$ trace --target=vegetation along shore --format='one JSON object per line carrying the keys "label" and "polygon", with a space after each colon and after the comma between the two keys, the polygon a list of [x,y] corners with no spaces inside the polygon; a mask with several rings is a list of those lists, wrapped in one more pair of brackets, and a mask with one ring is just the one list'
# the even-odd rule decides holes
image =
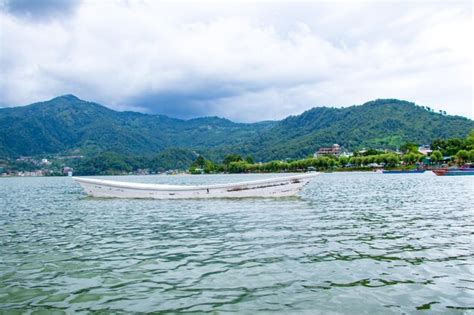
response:
{"label": "vegetation along shore", "polygon": [[[79,156],[67,157],[53,157],[49,159],[22,158],[0,161],[0,173],[4,176],[61,176],[73,171],[75,175],[120,175],[135,174],[144,175],[148,174],[188,172],[194,174],[233,173],[301,172],[310,170],[327,171],[368,171],[379,168],[390,169],[406,169],[438,167],[442,165],[460,165],[474,162],[474,129],[464,138],[435,139],[430,145],[419,146],[415,143],[404,143],[398,150],[378,149],[364,149],[351,152],[340,149],[336,152],[320,155],[316,154],[300,159],[293,159],[275,160],[264,162],[257,161],[250,155],[244,157],[238,154],[229,154],[219,161],[214,161],[201,154],[190,154],[185,150],[179,149],[169,150],[153,157],[121,154],[114,152],[104,152],[88,157]],[[174,169],[163,167],[163,165],[174,166]]]}
{"label": "vegetation along shore", "polygon": [[[84,101],[73,95],[63,95],[47,101],[20,107],[0,108],[0,176],[36,176],[65,175],[72,171],[76,175],[149,174],[190,171],[194,173],[245,172],[268,172],[301,171],[309,169],[326,170],[366,170],[376,166],[388,168],[415,167],[417,162],[428,165],[443,163],[459,163],[472,160],[472,145],[466,137],[474,127],[474,121],[465,117],[448,115],[445,111],[434,112],[431,108],[396,99],[380,99],[361,104],[341,108],[327,107],[315,107],[302,113],[281,120],[240,123],[217,117],[204,117],[185,120],[161,115],[153,115],[127,111],[118,112],[96,103]],[[340,145],[340,152],[331,152],[334,144]],[[435,152],[426,151],[427,146]]]}

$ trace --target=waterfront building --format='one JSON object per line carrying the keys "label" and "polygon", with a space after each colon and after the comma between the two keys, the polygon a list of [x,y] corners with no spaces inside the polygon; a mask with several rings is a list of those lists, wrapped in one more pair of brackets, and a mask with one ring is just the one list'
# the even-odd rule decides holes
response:
{"label": "waterfront building", "polygon": [[314,157],[316,158],[319,156],[333,156],[338,157],[341,153],[341,149],[339,145],[338,144],[334,144],[330,147],[320,147],[316,153],[314,153]]}
{"label": "waterfront building", "polygon": [[432,150],[431,150],[429,145],[421,145],[423,146],[419,146],[418,151],[420,153],[426,156],[430,154],[431,154]]}

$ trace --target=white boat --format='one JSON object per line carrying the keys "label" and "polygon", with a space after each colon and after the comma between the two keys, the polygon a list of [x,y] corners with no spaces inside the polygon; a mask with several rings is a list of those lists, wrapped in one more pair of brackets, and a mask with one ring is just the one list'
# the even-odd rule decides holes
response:
{"label": "white boat", "polygon": [[258,197],[282,197],[293,196],[299,192],[312,178],[320,173],[312,172],[303,174],[281,177],[277,177],[260,180],[242,182],[225,184],[205,185],[192,186],[151,184],[124,182],[98,179],[73,177],[82,187],[87,195],[94,197],[113,198],[134,198],[157,199],[179,199],[202,198],[235,198]]}

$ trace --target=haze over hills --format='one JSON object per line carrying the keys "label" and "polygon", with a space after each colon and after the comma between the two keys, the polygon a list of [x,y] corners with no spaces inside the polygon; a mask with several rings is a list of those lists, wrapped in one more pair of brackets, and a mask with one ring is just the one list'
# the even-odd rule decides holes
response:
{"label": "haze over hills", "polygon": [[84,101],[72,95],[65,95],[46,101],[26,106],[0,109],[0,156],[11,157],[50,154],[66,154],[77,153],[88,155],[108,151],[131,155],[151,156],[159,154],[166,154],[167,150],[178,148],[205,155],[217,160],[230,153],[251,154],[258,161],[289,158],[300,158],[312,153],[319,147],[337,143],[350,150],[366,147],[379,148],[396,148],[405,142],[428,143],[437,138],[464,137],[474,126],[474,121],[464,117],[441,115],[409,102],[394,99],[376,100],[361,105],[342,108],[316,107],[299,115],[288,117],[284,120],[255,123],[236,123],[219,117],[207,117],[188,120],[176,119],[161,115],[152,115],[133,112],[118,112],[98,104]]}

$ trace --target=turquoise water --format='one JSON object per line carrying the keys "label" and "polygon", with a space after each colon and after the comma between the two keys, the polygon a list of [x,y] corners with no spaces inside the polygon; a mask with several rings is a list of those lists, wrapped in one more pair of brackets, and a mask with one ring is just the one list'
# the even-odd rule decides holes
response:
{"label": "turquoise water", "polygon": [[[474,313],[474,182],[472,177],[438,177],[428,173],[393,175],[349,173],[322,174],[304,189],[299,198],[233,200],[183,200],[173,201],[92,199],[83,196],[79,187],[69,178],[0,178],[0,311],[10,310],[67,313],[83,311],[140,312],[234,312],[245,313],[264,312],[324,314],[393,314],[426,312],[444,314]],[[269,175],[211,175],[207,176],[165,176],[123,177],[127,181],[188,184],[226,182],[261,178]]]}

